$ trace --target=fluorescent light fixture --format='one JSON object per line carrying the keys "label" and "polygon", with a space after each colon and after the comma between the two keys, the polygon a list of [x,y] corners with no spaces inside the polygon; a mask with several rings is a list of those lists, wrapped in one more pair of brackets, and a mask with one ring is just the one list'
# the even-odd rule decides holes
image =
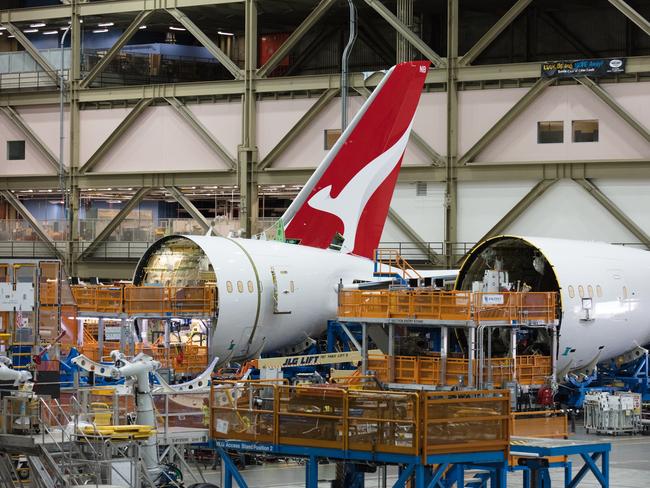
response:
{"label": "fluorescent light fixture", "polygon": [[170,30],[179,31],[186,31],[186,29],[181,27],[170,26],[169,28]]}
{"label": "fluorescent light fixture", "polygon": [[37,29],[26,29],[22,31],[25,33],[36,33],[40,31]]}
{"label": "fluorescent light fixture", "polygon": [[105,29],[96,29],[91,32],[95,33],[103,33],[108,32],[108,29],[104,28]]}
{"label": "fluorescent light fixture", "polygon": [[15,36],[13,35],[9,35],[8,38],[15,38]]}
{"label": "fluorescent light fixture", "polygon": [[44,27],[47,25],[44,23],[33,23],[35,24],[30,24],[30,27],[33,28],[39,28]]}
{"label": "fluorescent light fixture", "polygon": [[112,22],[107,22],[105,23],[98,23],[98,27],[109,27],[114,25],[114,23]]}
{"label": "fluorescent light fixture", "polygon": [[220,35],[227,36],[234,36],[234,33],[222,31],[218,31],[219,36]]}
{"label": "fluorescent light fixture", "polygon": [[145,25],[143,25],[139,27],[139,30],[147,29],[147,26]]}
{"label": "fluorescent light fixture", "polygon": [[45,31],[44,30],[43,35],[54,35],[58,34],[58,31],[54,30],[52,31]]}
{"label": "fluorescent light fixture", "polygon": [[6,30],[6,27],[0,26],[0,31],[2,31]]}

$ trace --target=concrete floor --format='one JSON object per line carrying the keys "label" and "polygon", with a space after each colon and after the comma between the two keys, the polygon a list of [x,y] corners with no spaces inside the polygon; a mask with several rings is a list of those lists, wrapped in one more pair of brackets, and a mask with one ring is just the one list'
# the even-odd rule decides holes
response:
{"label": "concrete floor", "polygon": [[[610,457],[610,487],[615,488],[645,488],[650,486],[650,436],[625,436],[619,437],[587,435],[580,428],[573,438],[611,442],[612,446]],[[260,466],[250,466],[241,472],[250,488],[293,488],[304,487],[305,468],[301,464],[292,463],[277,463]],[[335,464],[321,464],[319,468],[319,488],[329,488],[335,476]],[[206,481],[222,487],[219,470],[203,470]],[[508,475],[508,487],[522,487],[522,473],[513,473]],[[381,484],[377,473],[366,475],[366,488],[379,488]],[[553,486],[563,487],[563,471],[555,468],[552,472]],[[592,475],[588,474],[579,486],[589,488],[601,486]],[[388,467],[387,486],[391,487],[397,478],[396,468]],[[573,457],[573,474],[577,473],[582,465],[582,460],[578,457]]]}

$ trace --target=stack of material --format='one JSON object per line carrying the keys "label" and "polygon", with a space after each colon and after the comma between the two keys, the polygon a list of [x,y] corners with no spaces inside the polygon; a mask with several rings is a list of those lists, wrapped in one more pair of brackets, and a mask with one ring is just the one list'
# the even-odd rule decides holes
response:
{"label": "stack of material", "polygon": [[616,435],[623,433],[630,433],[635,434],[640,432],[642,428],[641,415],[641,394],[626,392],[617,392],[613,394],[606,392],[590,392],[585,396],[584,407],[584,421],[587,432]]}

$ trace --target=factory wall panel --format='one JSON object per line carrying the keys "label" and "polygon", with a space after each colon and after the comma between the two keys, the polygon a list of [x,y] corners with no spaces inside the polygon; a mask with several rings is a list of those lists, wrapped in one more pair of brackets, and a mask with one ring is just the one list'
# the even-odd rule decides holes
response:
{"label": "factory wall panel", "polygon": [[467,90],[458,92],[459,146],[459,154],[463,154],[468,150],[503,116],[507,113],[510,108],[526,93],[527,89],[523,88],[516,88],[512,89],[484,90]]}
{"label": "factory wall panel", "polygon": [[650,234],[650,205],[650,179],[642,180],[630,180],[622,179],[620,180],[595,180],[593,181],[608,198],[629,218],[648,234]]}
{"label": "factory wall panel", "polygon": [[[25,136],[5,115],[0,113],[0,176],[48,175],[56,174],[56,172],[37,148],[27,140]],[[8,160],[7,141],[25,141],[25,160]],[[54,154],[59,154],[57,149]],[[58,136],[58,125],[56,132]]]}
{"label": "factory wall panel", "polygon": [[607,242],[620,242],[631,243],[639,241],[626,229],[603,207],[580,186],[571,180],[561,180],[551,187],[537,200],[508,228],[508,232],[522,235],[551,237],[586,240],[595,240]]}
{"label": "factory wall panel", "polygon": [[[60,132],[60,112],[58,106],[36,106],[34,107],[21,107],[18,112],[29,126],[39,137],[58,159],[59,154]],[[69,129],[69,112],[66,108],[64,111],[64,139],[63,143],[64,149],[64,165],[69,166],[69,140],[70,136]]]}
{"label": "factory wall panel", "polygon": [[509,210],[527,194],[536,182],[532,181],[514,181],[492,182],[469,181],[458,183],[458,218],[457,241],[462,242],[475,242],[481,239]]}
{"label": "factory wall panel", "polygon": [[[170,106],[157,106],[147,108],[94,168],[92,172],[144,172],[208,170],[226,170],[227,166]],[[119,108],[106,111],[85,111],[81,138],[85,141],[85,150],[82,160],[86,160],[103,141],[111,131],[111,127],[116,127],[127,113]],[[224,120],[218,120],[219,115],[206,113],[205,109],[199,109],[197,116],[211,130],[228,125],[231,106],[224,110]],[[240,130],[240,124],[233,124],[229,131],[235,133]],[[236,152],[236,146],[228,148],[234,156]],[[219,140],[223,134],[215,135]],[[95,122],[88,124],[84,123],[91,120]],[[226,139],[233,139],[230,135]],[[194,111],[194,107],[189,108]]]}
{"label": "factory wall panel", "polygon": [[[500,162],[556,160],[647,159],[650,155],[650,144],[589,90],[579,84],[569,86],[549,87],[475,158],[475,162]],[[468,149],[467,140],[472,132],[471,124],[482,125],[481,136],[488,128],[485,122],[499,112],[502,106],[495,107],[491,100],[491,92],[483,92],[481,97],[476,99],[471,107],[464,107],[463,112],[475,117],[462,118],[461,132],[464,150]],[[650,113],[641,109],[648,104],[649,83],[616,85],[604,85],[606,89],[625,106],[638,106],[635,111],[641,121],[650,128]],[[564,121],[564,143],[537,144],[537,126],[539,121]],[[599,120],[599,134],[597,142],[572,142],[572,120]],[[504,90],[498,98],[511,94],[514,103],[522,94],[520,89]]]}
{"label": "factory wall panel", "polygon": [[[416,183],[397,183],[390,207],[415,230],[424,241],[437,242],[444,240],[444,198],[445,186],[441,183],[427,182],[424,187],[420,183],[420,188],[425,194],[418,195]],[[406,241],[410,240],[388,218],[381,240],[386,241]]]}
{"label": "factory wall panel", "polygon": [[[256,134],[260,160],[264,159],[268,154],[292,128],[317,100],[316,98],[298,98],[287,100],[262,100],[257,102],[257,132]],[[323,138],[322,134],[319,140],[321,146],[316,149],[317,153],[312,157],[317,160],[317,155],[324,154],[323,145]]]}
{"label": "factory wall panel", "polygon": [[[328,129],[337,129],[341,127],[340,98],[337,97],[328,104],[278,158],[271,167],[278,168],[295,168],[316,167],[327,153],[324,146],[324,131]],[[260,155],[262,159],[315,101],[291,100],[265,101],[258,103],[258,143],[260,147]],[[414,129],[434,149],[443,155],[446,151],[446,102],[444,93],[424,93],[414,120]],[[412,141],[408,146],[403,161],[404,165],[424,165],[429,163],[428,158]],[[349,98],[350,119],[361,106],[364,100],[357,95]]]}

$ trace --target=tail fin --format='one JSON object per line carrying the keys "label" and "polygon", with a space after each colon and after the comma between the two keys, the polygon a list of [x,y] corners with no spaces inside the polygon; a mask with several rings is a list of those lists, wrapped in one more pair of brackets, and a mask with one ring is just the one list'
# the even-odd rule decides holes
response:
{"label": "tail fin", "polygon": [[408,141],[415,112],[430,62],[406,62],[391,68],[351,122],[283,216],[286,238],[299,240],[300,244],[320,248],[328,248],[337,234],[344,236],[342,252],[371,257],[380,240],[403,156]]}

